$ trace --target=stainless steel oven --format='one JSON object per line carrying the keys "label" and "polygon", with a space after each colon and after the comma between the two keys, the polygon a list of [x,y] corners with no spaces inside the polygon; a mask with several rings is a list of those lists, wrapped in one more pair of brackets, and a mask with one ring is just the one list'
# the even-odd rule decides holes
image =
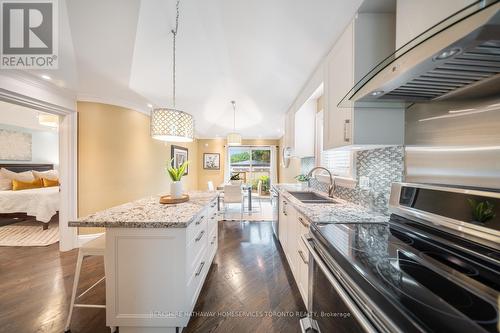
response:
{"label": "stainless steel oven", "polygon": [[279,196],[277,191],[273,188],[271,188],[270,193],[270,198],[272,209],[272,224],[273,232],[277,240],[279,237],[278,229],[279,227]]}
{"label": "stainless steel oven", "polygon": [[361,310],[355,302],[352,296],[352,290],[347,290],[340,280],[349,278],[342,272],[337,270],[335,276],[332,270],[332,266],[333,262],[326,263],[323,251],[315,244],[313,239],[304,234],[303,240],[307,247],[309,252],[309,312],[309,317],[303,318],[300,322],[302,333],[330,332],[346,333],[369,332],[379,332]]}
{"label": "stainless steel oven", "polygon": [[425,184],[395,183],[392,188],[390,204],[392,213],[387,223],[321,222],[311,223],[308,234],[303,237],[309,253],[309,278],[308,317],[300,321],[303,332],[395,332],[416,333],[445,332],[466,333],[473,332],[500,333],[499,308],[500,286],[500,192],[485,189],[445,187]]}

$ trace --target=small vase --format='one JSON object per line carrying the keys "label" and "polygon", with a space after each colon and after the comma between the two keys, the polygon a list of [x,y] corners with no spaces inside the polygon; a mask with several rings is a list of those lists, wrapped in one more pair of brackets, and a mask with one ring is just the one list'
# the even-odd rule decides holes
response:
{"label": "small vase", "polygon": [[183,194],[183,189],[182,182],[180,181],[175,181],[171,183],[170,188],[170,193],[173,199],[181,198]]}

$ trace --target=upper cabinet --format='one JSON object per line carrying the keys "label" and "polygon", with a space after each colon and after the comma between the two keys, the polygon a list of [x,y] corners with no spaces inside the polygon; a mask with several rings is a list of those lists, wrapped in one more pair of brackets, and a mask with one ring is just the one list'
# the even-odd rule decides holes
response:
{"label": "upper cabinet", "polygon": [[394,52],[395,30],[395,14],[383,14],[363,13],[357,15],[346,28],[331,50],[324,64],[324,89],[325,93],[323,143],[324,149],[330,149],[353,145],[385,145],[402,144],[404,140],[404,113],[401,109],[338,107],[338,104],[356,82],[369,72],[376,65],[387,56]]}
{"label": "upper cabinet", "polygon": [[317,109],[317,99],[311,98],[303,104],[301,108],[295,113],[294,126],[294,150],[293,155],[300,158],[307,157],[314,157],[315,129],[315,116]]}

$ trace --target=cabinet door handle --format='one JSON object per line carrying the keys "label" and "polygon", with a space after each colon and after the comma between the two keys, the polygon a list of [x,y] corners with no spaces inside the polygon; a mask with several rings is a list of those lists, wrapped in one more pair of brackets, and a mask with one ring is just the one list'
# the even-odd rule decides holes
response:
{"label": "cabinet door handle", "polygon": [[199,276],[200,275],[205,264],[204,260],[203,262],[201,262],[199,267],[195,274],[195,276]]}
{"label": "cabinet door handle", "polygon": [[199,225],[201,223],[204,218],[204,216],[199,217],[201,218],[194,224]]}
{"label": "cabinet door handle", "polygon": [[195,240],[197,242],[201,240],[205,232],[206,231],[201,231],[199,235],[198,234],[198,238],[197,236]]}
{"label": "cabinet door handle", "polygon": [[306,260],[303,252],[304,251],[298,250],[298,253],[302,260],[304,264],[308,264],[308,260]]}
{"label": "cabinet door handle", "polygon": [[348,119],[347,118],[344,122],[344,141],[346,142],[350,142],[350,138],[348,134],[350,125],[350,120]]}
{"label": "cabinet door handle", "polygon": [[215,236],[214,236],[212,241],[211,244],[212,246],[214,244],[217,237]]}
{"label": "cabinet door handle", "polygon": [[212,208],[216,206],[217,204],[217,202],[214,202],[210,207]]}
{"label": "cabinet door handle", "polygon": [[305,221],[304,220],[302,217],[298,217],[299,222],[305,227],[308,228],[309,226],[309,224]]}

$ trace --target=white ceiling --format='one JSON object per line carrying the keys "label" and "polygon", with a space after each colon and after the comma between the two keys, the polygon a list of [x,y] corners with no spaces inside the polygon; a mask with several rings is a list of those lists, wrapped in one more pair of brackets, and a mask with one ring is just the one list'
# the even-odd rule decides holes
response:
{"label": "white ceiling", "polygon": [[[182,0],[177,45],[177,108],[195,115],[197,137],[208,138],[225,135],[232,130],[232,111],[230,100],[237,100],[236,128],[246,138],[277,138],[282,136],[284,115],[307,80],[354,14],[361,1],[329,0]],[[171,106],[172,42],[170,30],[174,27],[175,11],[175,0],[68,0],[61,3],[60,44],[60,70],[49,73],[56,83],[76,91],[79,99],[107,102],[147,112],[148,102],[158,106]]]}
{"label": "white ceiling", "polygon": [[46,126],[40,124],[38,116],[45,113],[29,108],[22,106],[6,102],[0,101],[0,125],[4,125],[13,126],[31,129],[40,131],[55,132],[57,131],[57,128]]}

